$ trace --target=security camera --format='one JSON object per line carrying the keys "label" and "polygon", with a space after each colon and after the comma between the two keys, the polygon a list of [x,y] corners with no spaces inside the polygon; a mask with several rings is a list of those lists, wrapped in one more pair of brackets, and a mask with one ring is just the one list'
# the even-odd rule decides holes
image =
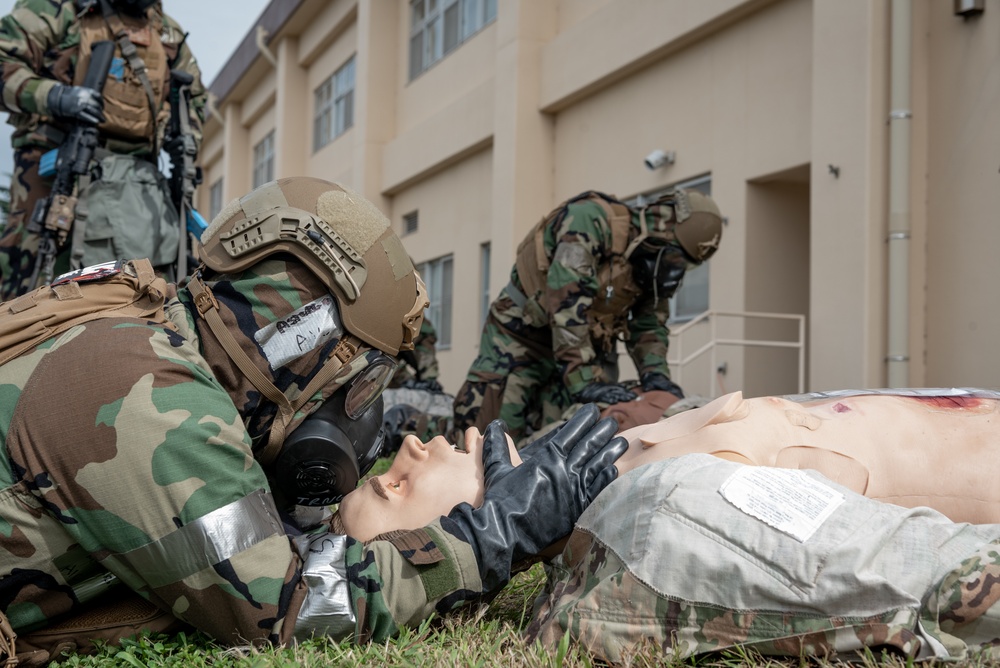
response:
{"label": "security camera", "polygon": [[675,159],[675,152],[673,151],[654,150],[645,157],[644,164],[650,170],[654,170],[668,164],[673,164]]}

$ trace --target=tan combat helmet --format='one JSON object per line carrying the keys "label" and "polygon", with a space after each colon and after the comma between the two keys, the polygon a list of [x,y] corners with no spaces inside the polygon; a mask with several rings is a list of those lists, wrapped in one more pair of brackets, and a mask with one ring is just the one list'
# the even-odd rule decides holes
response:
{"label": "tan combat helmet", "polygon": [[663,244],[675,241],[693,263],[700,264],[710,258],[718,249],[722,230],[722,218],[718,207],[710,197],[694,190],[680,189],[671,191],[644,207],[640,212],[639,233],[631,242],[624,256],[629,257],[640,247],[654,251]]}
{"label": "tan combat helmet", "polygon": [[722,229],[722,217],[718,207],[711,197],[694,190],[679,190],[675,195],[674,207],[677,223],[673,230],[679,244],[692,259],[699,264],[707,260],[718,250]]}
{"label": "tan combat helmet", "polygon": [[319,390],[354,379],[351,392],[368,390],[361,400],[376,400],[395,367],[394,359],[385,379],[383,374],[364,377],[365,351],[375,349],[392,359],[402,350],[410,350],[419,331],[427,300],[425,287],[387,218],[368,200],[340,185],[309,177],[291,177],[264,184],[222,209],[202,236],[201,259],[206,268],[225,276],[240,273],[277,254],[289,255],[306,267],[329,291],[336,301],[345,334],[321,369],[302,391],[290,400],[238,344],[219,315],[219,304],[198,271],[187,284],[197,309],[223,348],[247,379],[278,408],[266,450],[257,458],[266,464],[277,455],[289,424],[303,419],[300,410]]}
{"label": "tan combat helmet", "polygon": [[292,177],[265,184],[227,206],[214,220],[202,236],[202,258],[206,266],[222,274],[240,271],[275,253],[290,253],[307,266],[326,284],[337,299],[345,327],[364,342],[394,357],[401,350],[410,350],[421,325],[424,299],[414,299],[418,289],[424,294],[423,285],[398,237],[391,229],[388,219],[368,200],[340,185],[309,177]]}

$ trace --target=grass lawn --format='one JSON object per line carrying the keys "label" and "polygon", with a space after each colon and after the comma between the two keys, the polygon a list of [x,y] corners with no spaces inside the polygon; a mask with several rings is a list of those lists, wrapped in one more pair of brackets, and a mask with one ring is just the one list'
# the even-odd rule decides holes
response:
{"label": "grass lawn", "polygon": [[[525,643],[521,634],[530,621],[533,601],[543,589],[545,577],[541,564],[536,566],[520,574],[487,606],[468,609],[445,618],[434,618],[386,643],[361,645],[317,640],[291,648],[227,648],[218,646],[202,634],[144,637],[124,642],[120,647],[102,647],[96,655],[69,655],[51,666],[213,667],[290,668],[340,666],[464,666],[586,667],[606,665],[566,639],[556,651]],[[893,657],[866,656],[852,663],[837,661],[773,660],[745,651],[728,652],[696,660],[680,661],[669,659],[656,647],[646,647],[636,651],[623,665],[631,667],[662,666],[688,666],[731,668],[750,666],[770,666],[776,668],[830,667],[909,668],[915,664]],[[977,666],[1000,668],[1000,661],[983,661],[943,664],[955,668]],[[378,475],[386,471],[391,461],[383,459],[376,463],[369,475]]]}

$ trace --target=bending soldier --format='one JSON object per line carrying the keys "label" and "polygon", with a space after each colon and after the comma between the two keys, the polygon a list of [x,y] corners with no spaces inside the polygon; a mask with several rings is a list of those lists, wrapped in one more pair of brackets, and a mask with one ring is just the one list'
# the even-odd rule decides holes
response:
{"label": "bending soldier", "polygon": [[[34,288],[29,284],[37,258],[42,223],[30,223],[37,205],[49,195],[51,183],[38,172],[44,154],[63,145],[71,127],[76,123],[97,124],[100,141],[89,171],[78,179],[74,223],[57,266],[61,271],[123,258],[148,257],[156,268],[166,270],[178,257],[178,214],[156,162],[162,145],[169,116],[170,70],[177,70],[191,75],[191,141],[199,145],[204,117],[205,93],[196,61],[186,44],[183,29],[163,11],[159,0],[18,0],[12,12],[0,21],[0,109],[10,112],[9,122],[15,126],[12,142],[15,154],[9,219],[0,241],[0,299],[6,300]],[[81,86],[94,43],[111,39],[117,44],[106,83],[100,92]]]}
{"label": "bending soldier", "polygon": [[[269,640],[282,643],[315,635],[381,639],[436,612],[446,612],[507,583],[512,565],[570,530],[574,519],[615,474],[609,463],[625,451],[611,421],[573,420],[537,449],[531,464],[486,480],[482,509],[463,508],[406,534],[364,545],[292,508],[329,505],[351,490],[380,453],[380,394],[395,370],[398,354],[412,346],[427,302],[422,282],[386,218],[367,200],[333,183],[302,177],[268,183],[226,206],[203,235],[203,264],[184,287],[166,285],[144,260],[88,268],[5,304],[0,315],[0,385],[6,394],[0,405],[0,524],[8,527],[0,544],[0,606],[20,635],[86,613],[109,583],[122,583],[163,611],[227,643]],[[537,517],[514,514],[529,487],[533,497],[564,511]]]}
{"label": "bending soldier", "polygon": [[[683,390],[671,381],[667,364],[669,299],[679,286],[688,266],[703,263],[717,251],[721,233],[721,215],[712,199],[695,191],[681,190],[670,193],[646,206],[630,208],[612,197],[594,192],[586,192],[562,204],[545,217],[520,244],[510,281],[491,306],[481,337],[479,352],[454,403],[456,429],[483,428],[496,417],[505,420],[515,440],[561,418],[563,412],[575,402],[608,405],[636,398],[634,393],[618,383],[616,343],[621,336],[635,364],[644,390],[664,390],[683,398]],[[532,414],[541,405],[541,416]]]}

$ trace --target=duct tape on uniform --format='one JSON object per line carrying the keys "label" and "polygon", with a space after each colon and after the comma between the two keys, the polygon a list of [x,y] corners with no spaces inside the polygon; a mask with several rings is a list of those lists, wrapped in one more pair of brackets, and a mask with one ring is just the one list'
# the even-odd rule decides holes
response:
{"label": "duct tape on uniform", "polygon": [[340,337],[343,332],[335,300],[331,295],[326,295],[307,304],[300,309],[280,320],[269,324],[257,332],[254,336],[273,370],[283,366],[296,359],[320,347],[331,339]]}

